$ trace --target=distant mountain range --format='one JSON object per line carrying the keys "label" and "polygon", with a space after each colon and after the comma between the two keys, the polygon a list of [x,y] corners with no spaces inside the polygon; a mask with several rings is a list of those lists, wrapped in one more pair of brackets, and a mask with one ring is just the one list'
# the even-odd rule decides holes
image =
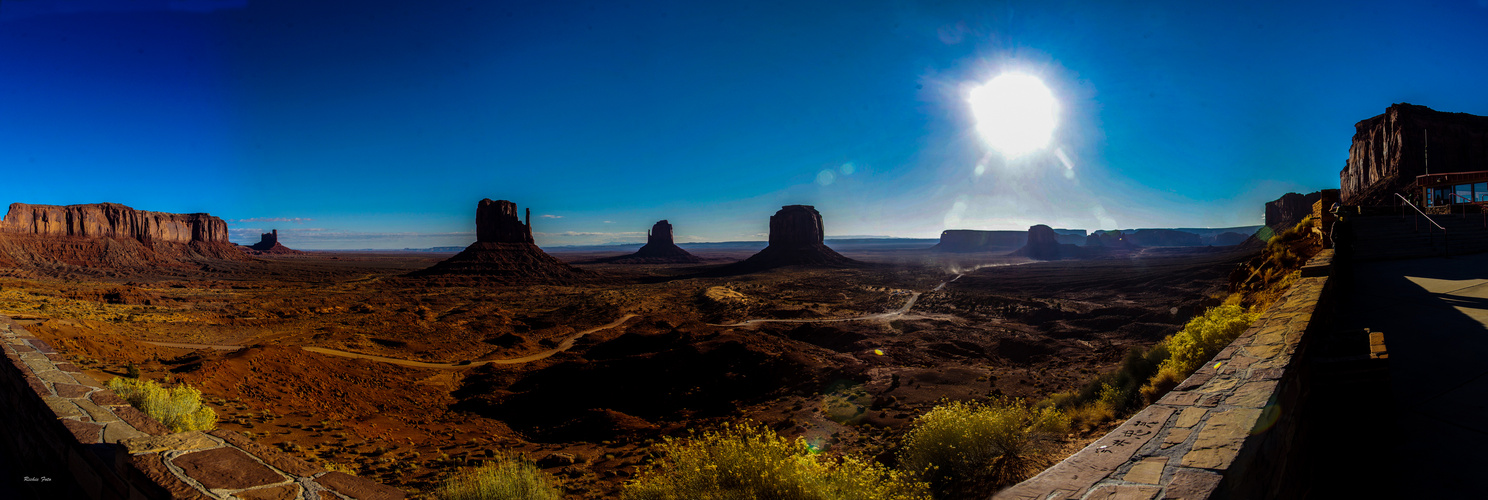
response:
{"label": "distant mountain range", "polygon": [[[936,238],[907,238],[877,235],[844,235],[827,237],[824,243],[834,247],[852,247],[859,250],[876,250],[903,249],[934,246],[941,241]],[[681,243],[676,244],[685,249],[712,250],[758,250],[766,247],[769,242],[762,240],[741,240],[737,241]],[[592,245],[575,245],[543,246],[547,250],[559,252],[633,252],[640,248],[644,242]],[[1161,228],[1194,234],[1208,240],[1225,233],[1237,233],[1251,236],[1262,225],[1222,228]],[[355,252],[408,252],[431,253],[457,253],[464,250],[465,246],[443,246],[427,248],[380,249],[351,249],[334,251]],[[1070,235],[1084,232],[1084,230],[1055,230]],[[1134,233],[1140,229],[1121,229],[1122,233]]]}

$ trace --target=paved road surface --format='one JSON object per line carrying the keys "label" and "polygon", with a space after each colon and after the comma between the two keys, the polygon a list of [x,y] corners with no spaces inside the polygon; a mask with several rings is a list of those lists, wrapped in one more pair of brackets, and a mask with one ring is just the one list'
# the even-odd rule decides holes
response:
{"label": "paved road surface", "polygon": [[1398,498],[1488,498],[1488,483],[1483,480],[1484,469],[1488,469],[1488,253],[1468,256],[1359,263],[1354,283],[1341,297],[1339,326],[1384,332],[1389,355],[1389,411],[1354,414],[1353,418],[1375,423],[1373,432],[1356,436],[1374,450],[1370,461],[1379,461],[1387,477],[1370,477],[1374,492]]}

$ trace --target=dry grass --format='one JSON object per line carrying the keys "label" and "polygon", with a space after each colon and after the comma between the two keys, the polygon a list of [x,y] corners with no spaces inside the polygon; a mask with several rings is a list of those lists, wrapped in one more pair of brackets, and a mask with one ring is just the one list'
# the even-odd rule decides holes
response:
{"label": "dry grass", "polygon": [[540,470],[532,463],[511,458],[503,458],[478,467],[463,469],[446,479],[435,493],[440,500],[558,500],[562,496],[553,478]]}

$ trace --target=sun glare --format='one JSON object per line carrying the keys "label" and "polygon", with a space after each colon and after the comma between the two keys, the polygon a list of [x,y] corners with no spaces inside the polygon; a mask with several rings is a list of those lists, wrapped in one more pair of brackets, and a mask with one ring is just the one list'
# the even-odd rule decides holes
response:
{"label": "sun glare", "polygon": [[977,124],[978,131],[989,146],[1008,157],[1016,157],[1043,148],[1050,142],[1057,120],[1058,105],[1049,89],[1037,77],[1020,73],[1008,73],[999,76],[970,92],[968,100]]}

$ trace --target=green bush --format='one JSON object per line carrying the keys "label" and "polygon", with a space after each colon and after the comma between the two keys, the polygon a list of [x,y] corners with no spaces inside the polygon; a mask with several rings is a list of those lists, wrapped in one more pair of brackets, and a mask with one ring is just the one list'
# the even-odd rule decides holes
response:
{"label": "green bush", "polygon": [[215,429],[217,416],[214,410],[202,403],[200,391],[187,385],[165,388],[153,381],[146,379],[120,378],[115,377],[107,383],[107,387],[141,411],[151,416],[175,432]]}
{"label": "green bush", "polygon": [[556,500],[561,498],[561,494],[550,476],[529,462],[505,457],[478,467],[463,469],[446,479],[435,493],[440,500]]}
{"label": "green bush", "polygon": [[724,424],[721,428],[697,434],[686,440],[667,439],[659,448],[664,455],[625,487],[622,498],[628,500],[737,500],[758,498],[784,500],[871,500],[930,499],[926,486],[904,474],[867,460],[851,456],[830,456],[816,452],[802,439],[789,440],[766,428],[742,424]]}
{"label": "green bush", "polygon": [[958,483],[974,481],[989,474],[995,462],[1003,458],[1015,458],[1023,454],[1033,432],[1067,433],[1070,425],[1069,417],[1057,408],[1047,406],[1035,412],[1020,400],[1005,400],[986,404],[971,402],[952,402],[940,405],[915,420],[911,429],[905,434],[899,465],[904,469],[918,474],[942,492]]}

